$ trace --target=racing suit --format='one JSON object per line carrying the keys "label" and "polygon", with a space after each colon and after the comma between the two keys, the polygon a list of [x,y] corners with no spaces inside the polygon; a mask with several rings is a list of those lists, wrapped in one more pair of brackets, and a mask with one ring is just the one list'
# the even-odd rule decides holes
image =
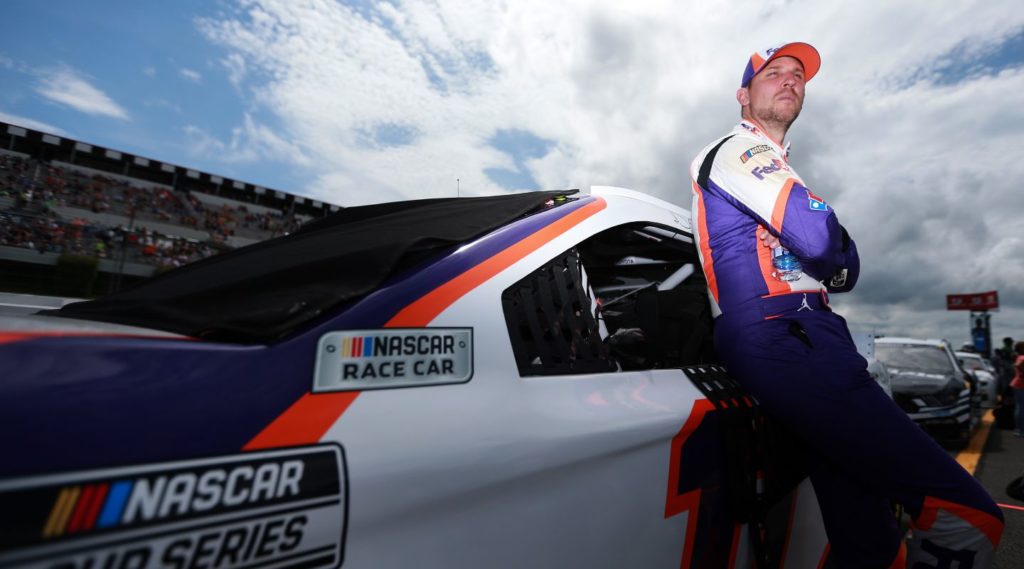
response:
{"label": "racing suit", "polygon": [[[714,337],[717,354],[730,373],[754,395],[767,413],[799,435],[813,454],[811,475],[830,543],[830,559],[840,567],[900,567],[924,560],[928,567],[988,567],[1004,527],[1000,510],[977,482],[899,409],[869,375],[866,361],[858,353],[843,318],[830,310],[827,293],[849,291],[857,281],[859,262],[856,248],[830,205],[810,191],[787,161],[788,152],[753,123],[744,120],[729,135],[709,144],[691,165],[693,195],[691,220],[715,318]],[[802,275],[788,283],[775,277],[769,249],[757,236],[764,227],[801,261]],[[901,503],[912,518],[912,538],[904,543],[889,501]]]}

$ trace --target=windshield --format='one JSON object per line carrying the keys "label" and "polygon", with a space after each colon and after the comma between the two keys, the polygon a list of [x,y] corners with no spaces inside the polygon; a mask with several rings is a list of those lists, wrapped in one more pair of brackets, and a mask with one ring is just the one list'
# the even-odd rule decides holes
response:
{"label": "windshield", "polygon": [[987,371],[981,359],[973,358],[958,358],[958,360],[961,364],[966,370],[971,371],[983,370]]}
{"label": "windshield", "polygon": [[937,346],[898,344],[884,344],[878,343],[876,347],[876,357],[892,368],[905,369],[911,369],[928,373],[947,374],[953,371],[952,363],[943,348]]}

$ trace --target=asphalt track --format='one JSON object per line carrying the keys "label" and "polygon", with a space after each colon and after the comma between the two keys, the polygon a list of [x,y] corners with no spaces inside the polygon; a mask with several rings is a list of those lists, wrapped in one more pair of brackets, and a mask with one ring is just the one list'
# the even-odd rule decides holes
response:
{"label": "asphalt track", "polygon": [[994,567],[1000,569],[1024,569],[1024,502],[1009,497],[1004,490],[1011,480],[1024,473],[1024,438],[1013,436],[1013,431],[996,428],[992,423],[992,415],[989,411],[984,416],[967,447],[960,451],[956,458],[967,470],[972,472],[1002,508],[1005,520],[1005,530],[997,553]]}

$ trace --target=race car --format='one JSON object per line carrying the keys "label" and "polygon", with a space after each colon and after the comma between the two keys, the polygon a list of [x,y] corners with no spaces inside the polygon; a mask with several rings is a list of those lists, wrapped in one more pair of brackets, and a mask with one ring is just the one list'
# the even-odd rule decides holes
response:
{"label": "race car", "polygon": [[711,314],[686,210],[639,192],[596,186],[586,195],[574,191],[526,193],[495,197],[418,200],[343,209],[294,233],[185,266],[121,293],[34,314],[0,318],[0,566],[81,568],[202,567],[753,567],[822,568],[829,550],[813,490],[792,453],[797,446],[715,362],[710,339]]}
{"label": "race car", "polygon": [[907,414],[915,422],[939,441],[956,445],[965,445],[969,440],[974,426],[978,419],[976,409],[980,400],[974,378],[961,368],[948,342],[942,339],[925,339],[898,337],[885,337],[876,339],[876,356],[887,365],[892,376],[892,389],[894,400]]}
{"label": "race car", "polygon": [[981,399],[981,407],[994,408],[998,400],[1000,387],[994,366],[980,354],[972,352],[957,351],[953,353],[961,367],[974,378],[978,393]]}

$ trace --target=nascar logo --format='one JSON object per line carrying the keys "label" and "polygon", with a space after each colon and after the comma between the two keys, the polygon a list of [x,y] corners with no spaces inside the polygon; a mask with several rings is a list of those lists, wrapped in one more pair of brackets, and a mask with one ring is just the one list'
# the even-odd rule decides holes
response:
{"label": "nascar logo", "polygon": [[218,457],[44,476],[0,480],[0,567],[28,567],[72,569],[123,569],[207,567],[229,568],[298,565],[306,567],[337,567],[343,558],[343,542],[347,493],[342,449],[332,444],[308,447],[252,452]]}
{"label": "nascar logo", "polygon": [[340,340],[340,355],[344,358],[357,358],[387,356],[434,355],[451,354],[455,353],[456,338],[451,335],[421,334],[423,335],[383,336],[369,336],[347,337]]}
{"label": "nascar logo", "polygon": [[229,507],[258,501],[298,495],[304,466],[301,461],[294,460],[283,463],[265,463],[256,468],[246,464],[232,469],[217,469],[207,471],[198,476],[191,472],[168,476],[119,481],[112,484],[98,484],[65,487],[59,493],[42,533],[44,537],[58,537],[65,534],[85,531],[211,510],[217,507]]}
{"label": "nascar logo", "polygon": [[472,328],[396,328],[392,329],[338,331],[325,333],[319,340],[312,392],[346,391],[413,386],[436,385],[468,382],[472,376]]}
{"label": "nascar logo", "polygon": [[768,145],[759,145],[753,147],[749,149],[740,156],[741,163],[746,163],[750,158],[757,154],[764,152],[771,151],[772,147]]}

